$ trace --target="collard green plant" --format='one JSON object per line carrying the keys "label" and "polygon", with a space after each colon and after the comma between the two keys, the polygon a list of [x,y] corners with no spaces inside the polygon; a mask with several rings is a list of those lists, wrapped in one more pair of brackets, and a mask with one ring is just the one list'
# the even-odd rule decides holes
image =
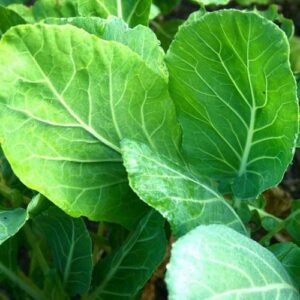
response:
{"label": "collard green plant", "polygon": [[[154,299],[154,293],[164,279],[169,298],[178,300],[235,299],[299,299],[300,277],[300,229],[298,200],[279,205],[270,195],[270,189],[280,183],[294,155],[299,127],[299,103],[297,93],[299,51],[295,34],[299,29],[284,15],[288,6],[277,6],[271,1],[222,1],[196,0],[193,4],[179,1],[141,0],[39,0],[30,2],[0,0],[0,77],[0,298],[21,300],[116,299]],[[269,6],[256,8],[252,4],[270,4]],[[222,9],[228,4],[239,9]]]}

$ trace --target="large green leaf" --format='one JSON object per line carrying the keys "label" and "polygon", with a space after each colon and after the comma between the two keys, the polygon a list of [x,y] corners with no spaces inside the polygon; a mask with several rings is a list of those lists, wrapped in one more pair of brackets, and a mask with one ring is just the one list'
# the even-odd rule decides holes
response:
{"label": "large green leaf", "polygon": [[167,77],[167,72],[164,60],[164,53],[162,49],[159,45],[159,42],[152,30],[145,26],[139,25],[132,29],[121,19],[114,17],[107,19],[103,19],[96,17],[76,17],[72,18],[49,18],[45,20],[45,23],[50,24],[70,24],[79,28],[81,28],[92,34],[94,34],[102,38],[102,39],[115,41],[123,44],[127,46],[141,57],[152,70],[164,77]]}
{"label": "large green leaf", "polygon": [[179,299],[190,300],[199,299],[222,300],[237,299],[254,300],[273,299],[283,300],[287,299],[294,300],[299,299],[299,294],[297,290],[293,285],[291,280],[283,267],[273,254],[255,242],[231,229],[222,225],[211,225],[207,226],[200,226],[178,240],[173,247],[171,254],[171,260],[167,270],[167,279],[166,277],[170,300]]}
{"label": "large green leaf", "polygon": [[147,25],[149,18],[151,5],[152,1],[150,0],[88,0],[78,0],[78,7],[80,15],[85,16],[96,16],[106,18],[112,15],[117,16],[122,19],[128,24],[133,27],[139,24]]}
{"label": "large green leaf", "polygon": [[163,259],[165,254],[167,242],[164,227],[164,221],[162,217],[152,209],[141,220],[126,242],[120,248],[98,264],[95,269],[94,281],[95,289],[92,293],[90,299],[105,299],[110,300],[127,299],[129,300],[134,299]]}
{"label": "large green leaf", "polygon": [[22,17],[12,10],[8,8],[4,7],[0,5],[0,36],[4,33],[11,27],[21,24],[25,24],[26,22]]}
{"label": "large green leaf", "polygon": [[103,220],[117,222],[130,227],[147,209],[130,189],[120,153],[119,140],[123,138],[135,138],[148,144],[167,155],[176,155],[180,130],[175,117],[175,110],[168,94],[166,81],[147,67],[137,54],[119,43],[104,41],[73,26],[43,25],[27,25],[14,28],[3,37],[0,47],[0,78],[3,87],[0,92],[0,112],[1,126],[0,130],[3,149],[16,174],[27,186],[40,192],[62,209],[73,216],[85,215],[94,220]]}
{"label": "large green leaf", "polygon": [[253,198],[266,189],[275,185],[281,180],[286,169],[292,158],[298,129],[298,108],[295,81],[289,65],[289,48],[286,36],[277,26],[254,13],[231,10],[226,10],[206,14],[199,20],[181,28],[167,54],[167,64],[170,74],[170,91],[177,106],[179,117],[183,130],[183,149],[189,160],[201,173],[227,184],[231,184],[234,195],[240,198]]}
{"label": "large green leaf", "polygon": [[28,218],[28,215],[26,210],[22,208],[15,208],[17,209],[9,210],[0,210],[0,245],[8,239],[16,234],[23,226],[26,222]]}
{"label": "large green leaf", "polygon": [[139,196],[143,200],[149,205],[158,210],[171,223],[174,234],[178,236],[182,235],[201,224],[212,224],[217,223],[226,224],[243,233],[247,233],[241,221],[229,204],[217,193],[211,185],[202,179],[193,175],[189,169],[170,160],[165,157],[153,152],[145,145],[125,140],[122,145],[124,163],[129,174],[129,179],[131,186]]}
{"label": "large green leaf", "polygon": [[47,240],[52,250],[55,264],[61,274],[64,287],[66,288],[70,295],[82,294],[88,291],[90,286],[92,271],[92,246],[90,237],[84,223],[81,219],[75,219],[70,217],[57,208],[53,206],[34,219],[35,225],[43,234],[43,235]]}

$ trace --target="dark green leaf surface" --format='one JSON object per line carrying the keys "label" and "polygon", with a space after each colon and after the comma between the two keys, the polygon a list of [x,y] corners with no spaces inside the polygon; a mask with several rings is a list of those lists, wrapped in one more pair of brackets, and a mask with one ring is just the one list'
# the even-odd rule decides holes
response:
{"label": "dark green leaf surface", "polygon": [[166,249],[167,242],[164,227],[164,219],[156,212],[152,210],[144,216],[128,239],[119,249],[97,265],[95,269],[95,281],[94,283],[95,289],[91,296],[91,300],[99,299],[106,300],[112,300],[125,299],[129,300],[134,299],[163,259]]}
{"label": "dark green leaf surface", "polygon": [[23,226],[26,222],[28,218],[28,215],[25,209],[21,208],[15,208],[17,209],[7,210],[0,210],[0,245],[8,239],[16,234]]}
{"label": "dark green leaf surface", "polygon": [[226,10],[206,14],[199,20],[181,28],[169,50],[166,59],[170,74],[170,91],[176,104],[183,129],[183,149],[191,164],[197,167],[199,173],[231,184],[234,195],[239,198],[254,198],[263,191],[275,185],[281,180],[286,169],[292,158],[298,129],[298,107],[295,81],[289,65],[289,48],[286,36],[277,26],[254,13],[249,13],[232,10]]}
{"label": "dark green leaf surface", "polygon": [[102,18],[106,18],[112,15],[120,18],[124,20],[128,24],[132,27],[140,24],[147,25],[149,18],[151,5],[152,1],[150,0],[78,0],[78,7],[80,15],[85,16],[97,16]]}
{"label": "dark green leaf surface", "polygon": [[21,24],[25,24],[26,22],[22,17],[12,10],[8,8],[4,7],[0,5],[0,36],[4,33],[11,27]]}
{"label": "dark green leaf surface", "polygon": [[103,220],[117,222],[130,228],[147,209],[128,186],[127,175],[122,163],[119,142],[122,138],[136,138],[168,156],[177,155],[180,130],[176,120],[173,104],[168,94],[166,81],[146,66],[139,56],[127,47],[115,42],[103,40],[71,25],[27,25],[14,28],[3,37],[0,47],[0,79],[4,87],[0,92],[0,116],[2,121],[0,131],[3,149],[14,171],[27,186],[40,192],[62,209],[73,216],[85,215],[94,220]]}
{"label": "dark green leaf surface", "polygon": [[171,260],[167,268],[167,279],[166,277],[170,300],[177,300],[181,299],[188,300],[200,299],[221,300],[237,299],[252,300],[274,299],[281,300],[295,300],[299,299],[299,294],[297,290],[294,286],[287,272],[273,254],[252,240],[223,225],[211,225],[207,226],[200,226],[178,240],[173,246],[171,253]]}
{"label": "dark green leaf surface", "polygon": [[40,230],[49,243],[53,254],[55,264],[61,274],[64,287],[66,288],[70,295],[82,294],[88,291],[90,286],[92,271],[92,250],[91,239],[83,221],[80,219],[75,219],[70,217],[55,207],[52,207],[34,219],[35,224],[38,230]]}
{"label": "dark green leaf surface", "polygon": [[268,248],[277,258],[282,264],[293,280],[298,289],[300,288],[300,249],[296,244],[288,242],[289,243],[279,243],[275,244]]}
{"label": "dark green leaf surface", "polygon": [[122,143],[123,157],[126,168],[129,175],[130,185],[143,201],[157,210],[170,222],[175,235],[179,236],[184,234],[201,224],[211,224],[218,223],[225,224],[245,234],[246,230],[241,221],[229,204],[204,180],[193,175],[189,169],[151,151],[147,146],[126,140]]}

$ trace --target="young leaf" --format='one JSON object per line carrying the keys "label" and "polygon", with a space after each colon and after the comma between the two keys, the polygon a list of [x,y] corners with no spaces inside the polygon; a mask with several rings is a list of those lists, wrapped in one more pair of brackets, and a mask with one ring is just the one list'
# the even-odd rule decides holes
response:
{"label": "young leaf", "polygon": [[132,29],[121,19],[113,17],[106,20],[96,17],[76,17],[72,18],[49,18],[45,20],[45,24],[70,24],[79,28],[81,28],[90,33],[96,35],[105,40],[118,42],[127,46],[133,51],[138,54],[153,71],[166,78],[168,75],[166,66],[164,62],[164,53],[159,44],[159,42],[152,30],[145,26],[139,25]]}
{"label": "young leaf", "polygon": [[94,270],[95,276],[95,280],[94,284],[95,288],[89,299],[93,300],[98,299],[110,300],[119,299],[134,299],[163,259],[166,249],[167,244],[164,226],[164,221],[162,217],[152,209],[141,220],[134,231],[126,242],[115,252],[99,263]]}
{"label": "young leaf", "polygon": [[273,254],[252,240],[223,225],[211,225],[207,226],[200,226],[178,240],[174,245],[171,254],[171,260],[168,266],[166,278],[170,299],[183,299],[187,300],[198,299],[216,299],[220,300],[231,299],[287,299],[294,300],[299,299],[299,294],[288,275],[283,267]]}
{"label": "young leaf", "polygon": [[273,245],[268,248],[277,258],[282,264],[293,280],[298,289],[300,288],[300,249],[296,244],[292,243],[288,242],[290,243],[278,243]]}
{"label": "young leaf", "polygon": [[4,7],[0,5],[0,36],[4,33],[11,27],[21,24],[25,24],[26,22],[22,17],[12,10],[8,8]]}
{"label": "young leaf", "polygon": [[1,210],[0,213],[0,245],[8,239],[16,234],[23,226],[26,222],[28,218],[28,215],[26,210],[22,208],[15,208],[17,209],[7,210]]}
{"label": "young leaf", "polygon": [[0,47],[0,79],[4,87],[0,92],[0,112],[1,124],[0,133],[4,152],[17,176],[29,187],[40,192],[62,209],[73,216],[85,215],[94,220],[102,220],[120,223],[130,228],[147,209],[128,186],[127,175],[122,163],[119,142],[122,138],[135,138],[148,144],[167,155],[177,155],[180,132],[176,119],[173,104],[168,94],[166,81],[149,69],[139,56],[127,47],[115,42],[102,40],[73,26],[41,25],[27,25],[13,28],[3,37]]}
{"label": "young leaf", "polygon": [[55,264],[61,274],[64,286],[70,295],[82,294],[88,291],[90,286],[92,271],[92,250],[91,239],[83,221],[80,219],[75,219],[70,217],[57,208],[53,206],[34,219],[35,224],[38,230],[40,230],[49,243],[53,254]]}
{"label": "young leaf", "polygon": [[122,144],[123,159],[129,176],[130,185],[143,201],[160,212],[171,224],[174,234],[178,236],[183,235],[200,224],[207,224],[220,223],[225,224],[245,234],[246,230],[239,218],[229,204],[207,183],[204,180],[193,175],[189,169],[151,151],[147,146],[132,141],[124,140]]}
{"label": "young leaf", "polygon": [[141,24],[147,26],[149,18],[151,5],[152,1],[150,0],[88,0],[90,1],[82,0],[78,0],[78,7],[80,15],[85,16],[97,16],[102,18],[106,18],[112,15],[117,16],[122,19],[131,27]]}
{"label": "young leaf", "polygon": [[58,0],[60,1],[54,0],[37,0],[34,4],[32,8],[33,15],[36,20],[42,20],[48,17],[74,17],[78,15],[77,0]]}
{"label": "young leaf", "polygon": [[201,19],[186,26],[182,26],[168,52],[166,59],[170,74],[170,91],[176,104],[183,131],[183,149],[191,163],[197,167],[199,173],[232,185],[234,196],[240,198],[254,198],[266,189],[275,185],[281,180],[286,169],[292,158],[298,129],[298,107],[295,81],[289,65],[289,48],[286,36],[277,26],[254,13],[227,10],[205,14]]}

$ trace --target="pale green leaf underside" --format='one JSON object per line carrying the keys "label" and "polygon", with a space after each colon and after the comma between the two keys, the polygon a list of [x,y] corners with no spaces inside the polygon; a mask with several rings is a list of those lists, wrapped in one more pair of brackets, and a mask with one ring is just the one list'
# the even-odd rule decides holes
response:
{"label": "pale green leaf underside", "polygon": [[164,220],[156,211],[152,210],[145,215],[137,225],[129,238],[119,249],[97,265],[95,271],[95,288],[90,300],[99,299],[115,300],[124,299],[130,300],[135,298],[140,290],[143,288],[146,282],[162,261],[165,255],[167,243],[164,225]]}
{"label": "pale green leaf underside", "polygon": [[201,224],[225,224],[233,228],[242,233],[246,234],[246,229],[239,218],[229,204],[209,185],[204,181],[194,176],[187,168],[153,152],[145,145],[126,140],[122,144],[122,148],[124,163],[128,172],[130,185],[143,201],[157,210],[170,222],[174,234],[178,236],[184,235],[192,229]]}
{"label": "pale green leaf underside", "polygon": [[45,20],[45,24],[60,24],[58,25],[69,24],[81,28],[90,33],[98,36],[103,39],[118,42],[127,46],[133,51],[138,54],[153,71],[166,78],[168,76],[166,67],[164,61],[164,53],[154,32],[146,26],[139,25],[132,29],[121,19],[114,17],[107,19],[102,19],[98,17],[76,17],[72,18],[49,18]]}
{"label": "pale green leaf underside", "polygon": [[16,174],[27,186],[40,192],[72,216],[85,215],[92,219],[117,222],[130,227],[145,210],[145,206],[138,200],[128,186],[127,178],[120,153],[119,141],[124,137],[135,138],[168,155],[173,155],[177,150],[179,131],[172,102],[169,98],[165,80],[151,71],[139,57],[127,47],[118,43],[104,41],[73,26],[67,25],[23,25],[10,30],[3,38],[0,45],[0,78],[3,87],[0,92],[1,139],[4,152]]}
{"label": "pale green leaf underside", "polygon": [[147,25],[149,18],[151,5],[152,1],[150,0],[78,0],[78,8],[80,15],[85,16],[96,16],[104,18],[111,16],[116,16],[124,20],[128,24],[132,27],[140,24]]}
{"label": "pale green leaf underside", "polygon": [[231,184],[235,196],[243,198],[251,198],[268,188],[277,184],[282,178],[283,174],[292,158],[298,127],[298,110],[295,81],[289,66],[289,49],[286,37],[277,26],[254,13],[228,10],[206,14],[199,20],[181,28],[169,50],[166,61],[170,74],[170,91],[176,104],[183,130],[183,149],[192,164],[196,166],[199,172],[218,180],[225,180]]}
{"label": "pale green leaf underside", "polygon": [[8,239],[17,233],[23,226],[26,222],[28,218],[28,215],[26,210],[22,208],[15,208],[17,209],[9,210],[1,210],[0,213],[0,245]]}
{"label": "pale green leaf underside", "polygon": [[83,294],[89,290],[92,273],[92,246],[91,239],[83,221],[79,219],[72,218],[65,214],[60,210],[53,206],[34,219],[35,224],[47,240],[53,252],[54,259],[56,266],[61,273],[63,285],[70,295]]}
{"label": "pale green leaf underside", "polygon": [[180,239],[175,243],[171,252],[171,260],[167,268],[167,279],[166,277],[170,300],[192,300],[196,299],[207,300],[233,300],[237,299],[250,300],[254,299],[257,300],[274,299],[281,300],[295,300],[299,299],[299,293],[293,285],[291,280],[283,267],[273,254],[252,240],[223,225],[211,225],[207,226],[200,226],[195,229]]}

